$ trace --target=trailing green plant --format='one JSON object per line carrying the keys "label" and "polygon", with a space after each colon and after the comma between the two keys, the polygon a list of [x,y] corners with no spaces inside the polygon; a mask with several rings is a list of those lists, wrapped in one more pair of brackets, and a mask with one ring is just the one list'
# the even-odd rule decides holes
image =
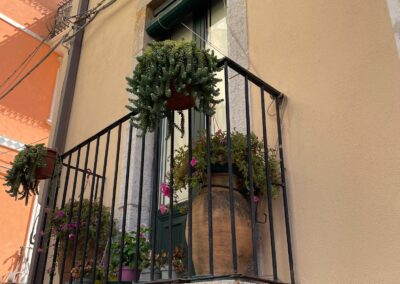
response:
{"label": "trailing green plant", "polygon": [[[135,269],[136,243],[137,245],[136,231],[130,231],[125,234],[124,241],[123,251],[122,266],[129,266],[133,270]],[[150,242],[148,238],[148,234],[150,229],[142,226],[140,230],[139,237],[139,251],[138,262],[140,270],[149,267],[150,263],[150,248],[151,250]],[[114,271],[119,268],[120,260],[120,255],[122,235],[119,233],[112,243],[111,248],[111,266]]]}
{"label": "trailing green plant", "polygon": [[25,145],[25,148],[16,155],[14,161],[11,163],[12,167],[7,172],[4,185],[5,185],[11,188],[5,191],[12,197],[16,199],[25,199],[25,203],[27,204],[30,195],[38,195],[38,189],[39,181],[36,177],[36,169],[46,167],[46,162],[47,148],[42,144],[35,145]]}
{"label": "trailing green plant", "polygon": [[173,122],[174,111],[166,108],[166,100],[171,97],[173,87],[178,93],[182,93],[187,96],[192,95],[196,100],[195,109],[212,116],[215,112],[214,106],[223,100],[218,100],[219,90],[215,85],[221,80],[216,77],[216,72],[221,69],[217,66],[218,60],[212,51],[199,49],[194,42],[165,40],[160,42],[152,42],[142,56],[137,57],[138,62],[131,78],[127,78],[128,86],[127,91],[136,96],[129,98],[129,105],[126,107],[131,111],[139,113],[132,117],[131,121],[134,127],[141,129],[143,133],[154,131],[158,125],[162,118],[167,118],[169,123],[169,133],[171,133],[175,127],[183,134],[184,117],[182,111],[179,111],[181,118],[180,126]]}
{"label": "trailing green plant", "polygon": [[[187,189],[190,181],[194,188],[201,188],[201,185],[206,182],[207,174],[207,143],[205,131],[199,132],[199,139],[194,143],[192,151],[192,156],[189,163],[189,155],[187,146],[183,146],[175,150],[173,174],[174,189],[177,190]],[[241,186],[246,189],[246,195],[249,191],[250,186],[248,178],[248,153],[247,136],[237,131],[232,131],[230,137],[231,137],[232,161],[234,172],[238,175]],[[253,132],[250,136],[252,161],[253,181],[256,196],[264,194],[266,189],[265,161],[264,160],[264,145]],[[212,169],[222,168],[227,169],[228,160],[227,133],[219,130],[215,134],[210,136],[211,144],[210,160]],[[278,192],[278,185],[280,181],[280,176],[279,165],[276,156],[275,150],[270,149],[268,155],[271,182],[272,186],[272,196],[277,198]],[[192,178],[189,177],[189,168],[192,168]]]}
{"label": "trailing green plant", "polygon": [[[49,215],[51,235],[59,238],[58,259],[62,256],[66,243],[65,240],[68,239],[68,246],[67,251],[73,251],[74,242],[77,240],[77,255],[79,259],[82,257],[86,238],[86,229],[88,225],[88,232],[87,255],[94,251],[96,242],[98,240],[98,250],[100,255],[104,252],[108,239],[111,223],[111,217],[109,207],[101,206],[98,201],[93,201],[90,209],[90,201],[85,198],[82,202],[80,221],[78,221],[79,201],[74,201],[71,209],[71,202],[66,203],[63,209],[57,209],[53,211],[50,209],[46,209]],[[97,220],[101,209],[100,224]],[[97,235],[97,231],[98,223],[99,225],[99,235]]]}

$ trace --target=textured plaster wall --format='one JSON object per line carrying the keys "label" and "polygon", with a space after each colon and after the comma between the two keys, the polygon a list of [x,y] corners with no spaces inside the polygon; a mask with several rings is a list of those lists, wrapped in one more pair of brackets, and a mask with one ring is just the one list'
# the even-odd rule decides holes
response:
{"label": "textured plaster wall", "polygon": [[[249,0],[247,4],[250,60],[261,77],[285,93],[288,98],[283,125],[285,154],[288,180],[290,213],[293,236],[294,254],[297,283],[315,284],[322,283],[377,283],[394,284],[399,282],[400,268],[399,222],[400,218],[400,111],[400,66],[389,15],[385,0],[341,1],[293,1]],[[278,264],[281,276],[287,269],[285,262],[285,240],[282,234],[277,236],[280,260]],[[275,218],[282,218],[281,207],[275,206]],[[261,114],[255,110],[253,116],[255,123]],[[277,231],[282,231],[282,225],[279,221],[276,225]],[[264,266],[269,267],[271,262],[267,259]]]}

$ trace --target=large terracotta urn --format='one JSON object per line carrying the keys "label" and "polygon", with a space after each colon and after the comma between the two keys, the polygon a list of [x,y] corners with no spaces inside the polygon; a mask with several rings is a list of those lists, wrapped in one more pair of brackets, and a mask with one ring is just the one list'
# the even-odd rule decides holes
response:
{"label": "large terracotta urn", "polygon": [[[232,240],[229,189],[229,173],[213,173],[211,177],[212,193],[212,211],[213,233],[213,247],[214,275],[233,274]],[[210,273],[209,266],[209,249],[208,192],[206,182],[201,192],[194,200],[192,207],[192,258],[195,271],[197,275],[207,275]],[[238,178],[233,174],[234,201],[236,232],[236,236],[238,267],[238,273],[246,274],[251,270],[252,248],[252,235],[249,203],[238,190]],[[188,225],[186,225],[186,239],[188,239]]]}

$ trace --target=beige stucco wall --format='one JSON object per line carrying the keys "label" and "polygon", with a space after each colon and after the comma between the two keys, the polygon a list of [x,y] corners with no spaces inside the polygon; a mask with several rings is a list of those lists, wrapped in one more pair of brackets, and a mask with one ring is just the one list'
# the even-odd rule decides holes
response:
{"label": "beige stucco wall", "polygon": [[[135,16],[135,1],[123,0],[118,0],[115,4],[100,13],[97,17],[85,30],[77,80],[66,144],[67,150],[129,112],[125,107],[127,103],[126,84],[125,77],[131,74],[133,61],[133,47]],[[91,0],[89,8],[94,7],[99,1]]]}
{"label": "beige stucco wall", "polygon": [[[297,283],[305,284],[322,283],[399,283],[400,275],[400,192],[400,66],[387,7],[384,0],[332,1],[248,0],[249,50],[250,66],[264,79],[285,93],[288,99],[284,120],[284,143],[289,189],[289,199]],[[258,118],[259,112],[253,114],[253,118]]]}

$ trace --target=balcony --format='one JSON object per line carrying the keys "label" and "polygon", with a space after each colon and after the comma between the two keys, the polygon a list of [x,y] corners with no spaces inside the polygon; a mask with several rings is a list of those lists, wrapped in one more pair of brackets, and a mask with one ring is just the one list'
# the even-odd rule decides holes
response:
{"label": "balcony", "polygon": [[[159,127],[156,132],[141,137],[128,121],[135,113],[128,114],[61,155],[62,165],[58,178],[51,181],[45,193],[46,207],[41,214],[37,231],[36,246],[39,252],[34,259],[33,283],[124,283],[124,277],[129,273],[133,274],[134,282],[164,283],[223,280],[238,280],[269,283],[283,283],[279,279],[288,279],[294,284],[294,274],[282,142],[280,106],[284,98],[280,92],[230,59],[226,58],[219,62],[223,68],[221,90],[224,102],[219,111],[221,118],[218,124],[214,117],[204,116],[192,110],[187,111],[186,132],[182,139],[175,133],[166,134],[166,127]],[[274,206],[283,209],[283,220],[274,219]],[[283,238],[279,245],[285,244],[285,255],[278,254],[277,238]],[[288,274],[284,276],[277,264],[286,266]],[[133,271],[124,271],[128,261]],[[280,231],[273,225],[277,220],[281,225]],[[192,126],[201,121],[197,130]],[[196,157],[195,153],[205,154]],[[275,114],[270,113],[273,106]]]}

